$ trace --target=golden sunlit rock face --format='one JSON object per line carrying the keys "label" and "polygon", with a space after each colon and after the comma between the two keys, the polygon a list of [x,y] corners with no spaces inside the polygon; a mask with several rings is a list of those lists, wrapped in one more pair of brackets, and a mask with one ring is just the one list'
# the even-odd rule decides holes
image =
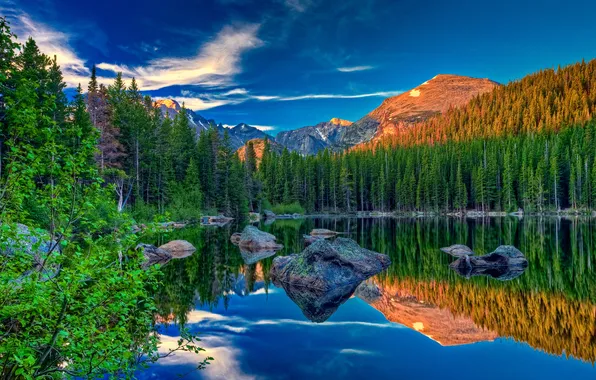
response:
{"label": "golden sunlit rock face", "polygon": [[166,108],[178,110],[180,107],[179,103],[171,99],[159,99],[161,100],[157,100],[154,102],[154,106],[158,108],[162,106],[165,106]]}
{"label": "golden sunlit rock face", "polygon": [[476,96],[493,90],[499,84],[491,80],[446,74],[440,74],[411,90],[394,97],[385,99],[379,107],[371,112],[368,116],[379,123],[376,133],[370,142],[374,145],[396,134],[404,128],[415,127],[415,123],[425,120],[440,113],[444,113],[451,107],[457,107],[465,105]]}
{"label": "golden sunlit rock face", "polygon": [[474,343],[484,341],[492,341],[498,337],[498,333],[477,326],[471,318],[461,315],[454,315],[448,308],[441,308],[417,298],[405,289],[395,285],[380,285],[381,296],[370,305],[381,312],[389,321],[399,323],[417,331],[444,346],[450,346]]}
{"label": "golden sunlit rock face", "polygon": [[353,123],[350,121],[345,120],[338,118],[332,118],[330,121],[330,123],[337,125],[346,127],[351,125]]}
{"label": "golden sunlit rock face", "polygon": [[[255,154],[257,166],[259,165],[262,159],[265,146],[265,139],[257,138],[248,141],[245,145],[241,147],[236,151],[239,156],[240,160],[244,161],[246,153],[246,148],[249,143],[252,143]],[[270,148],[271,146],[272,151],[281,152],[282,148],[279,144],[273,141],[269,140]]]}

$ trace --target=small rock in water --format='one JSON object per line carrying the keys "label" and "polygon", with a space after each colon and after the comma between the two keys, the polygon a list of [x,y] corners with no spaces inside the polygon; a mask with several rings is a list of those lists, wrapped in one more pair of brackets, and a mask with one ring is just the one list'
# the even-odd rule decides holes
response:
{"label": "small rock in water", "polygon": [[165,264],[172,259],[172,255],[168,252],[162,249],[149,244],[141,243],[137,245],[136,250],[142,250],[146,261],[142,265],[143,268],[146,268],[152,265],[159,264]]}
{"label": "small rock in water", "polygon": [[262,250],[278,250],[283,248],[283,245],[277,243],[274,235],[260,230],[254,226],[248,225],[240,235],[234,234],[231,238],[232,242],[236,241],[239,246],[243,248],[247,248],[253,251],[261,249]]}
{"label": "small rock in water", "polygon": [[501,280],[509,280],[519,276],[524,272],[528,264],[527,260],[523,253],[513,246],[500,246],[491,253],[483,256],[475,256],[473,252],[468,247],[461,245],[454,245],[446,248],[441,248],[441,250],[453,256],[458,257],[458,260],[450,264],[450,267],[462,276],[467,278],[480,275],[489,276]]}
{"label": "small rock in water", "polygon": [[334,236],[340,234],[337,232],[326,229],[313,229],[311,232],[311,236]]}
{"label": "small rock in water", "polygon": [[468,256],[474,255],[474,252],[468,247],[464,245],[458,244],[447,247],[441,248],[440,250],[451,255],[455,257],[459,257]]}
{"label": "small rock in water", "polygon": [[159,247],[159,249],[169,252],[172,258],[182,258],[187,257],[193,254],[197,250],[192,244],[187,241],[183,240],[173,240]]}

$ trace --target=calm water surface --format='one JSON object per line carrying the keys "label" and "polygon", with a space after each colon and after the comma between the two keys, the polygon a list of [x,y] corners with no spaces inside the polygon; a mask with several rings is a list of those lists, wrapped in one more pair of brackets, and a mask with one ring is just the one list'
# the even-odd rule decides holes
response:
{"label": "calm water surface", "polygon": [[[596,256],[596,220],[523,219],[503,218],[485,220],[427,219],[382,219],[329,218],[276,222],[258,227],[275,235],[285,247],[278,256],[302,251],[302,235],[315,228],[327,228],[344,232],[362,246],[389,255],[393,262],[388,270],[369,280],[341,305],[329,304],[322,310],[302,309],[280,288],[273,286],[268,276],[274,256],[254,263],[229,242],[230,234],[241,228],[190,228],[174,232],[162,240],[186,239],[199,249],[193,256],[168,263],[164,268],[164,287],[155,295],[159,305],[163,350],[176,346],[181,324],[202,336],[201,344],[215,359],[207,370],[192,373],[186,378],[259,379],[333,379],[337,378],[468,379],[532,379],[595,379],[596,373],[596,275],[592,266]],[[440,247],[456,243],[468,244],[477,253],[489,253],[501,244],[515,244],[526,256],[530,264],[525,271],[507,282],[484,276],[464,278],[449,268],[451,257],[439,251]],[[140,378],[173,378],[192,369],[198,360],[194,354],[179,353],[138,374]],[[310,320],[330,315],[324,323],[315,323]]]}

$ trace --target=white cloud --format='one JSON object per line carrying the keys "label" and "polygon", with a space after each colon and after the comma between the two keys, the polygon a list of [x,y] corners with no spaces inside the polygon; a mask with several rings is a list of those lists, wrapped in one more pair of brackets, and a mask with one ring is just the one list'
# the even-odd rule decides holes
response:
{"label": "white cloud", "polygon": [[[181,365],[196,366],[197,362],[208,356],[216,358],[201,372],[207,379],[254,379],[255,377],[244,372],[241,368],[239,358],[241,351],[230,344],[229,339],[223,339],[216,337],[206,336],[202,336],[199,345],[206,350],[198,357],[195,353],[180,351],[173,354],[165,358],[159,360],[158,364],[165,366],[179,366]],[[176,349],[178,345],[179,336],[171,336],[161,335],[160,340],[159,353],[166,354],[171,350]]]}
{"label": "white cloud", "polygon": [[363,355],[374,355],[374,353],[370,351],[365,350],[353,349],[348,348],[340,350],[340,354],[344,354]]}
{"label": "white cloud", "polygon": [[279,97],[275,99],[282,101],[291,101],[311,99],[352,99],[374,97],[389,97],[401,94],[403,91],[386,91],[384,92],[379,92],[359,94],[348,95],[344,94],[312,94],[296,96],[286,97]]}
{"label": "white cloud", "polygon": [[344,72],[353,72],[370,70],[374,68],[374,66],[354,66],[352,67],[341,67],[337,68],[337,71]]}
{"label": "white cloud", "polygon": [[312,4],[312,0],[285,0],[284,2],[287,7],[294,11],[301,13],[305,12]]}
{"label": "white cloud", "polygon": [[[80,83],[84,88],[89,80],[90,71],[86,66],[86,61],[77,55],[71,45],[72,36],[64,32],[55,30],[47,25],[35,21],[27,14],[13,10],[10,19],[13,32],[19,37],[19,41],[23,43],[30,37],[34,39],[40,51],[48,56],[52,57],[56,56],[57,62],[60,66],[62,71],[65,83],[70,87],[76,87]],[[104,78],[99,78],[100,82],[104,83],[108,83],[110,79]],[[2,7],[0,10],[5,11]]]}
{"label": "white cloud", "polygon": [[[210,41],[201,46],[196,56],[187,57],[166,57],[153,60],[142,66],[131,67],[124,65],[116,65],[109,63],[102,63],[98,65],[99,69],[116,72],[121,72],[128,77],[135,76],[142,90],[153,90],[174,85],[228,86],[232,84],[232,77],[241,71],[240,60],[242,53],[252,49],[260,47],[264,43],[256,36],[259,29],[258,23],[236,27],[232,26],[226,26]],[[234,94],[241,94],[242,89],[236,89]]]}
{"label": "white cloud", "polygon": [[[294,101],[320,99],[353,99],[373,97],[381,97],[385,98],[398,95],[403,91],[387,91],[359,94],[311,94],[292,96],[270,95],[254,95],[247,92],[245,93],[236,90],[232,90],[227,92],[218,94],[213,93],[209,94],[196,94],[189,91],[181,91],[183,96],[171,98],[181,103],[185,103],[187,108],[197,111],[209,109],[228,104],[239,104],[250,100],[263,101]],[[261,126],[267,128],[271,126]]]}
{"label": "white cloud", "polygon": [[[187,57],[167,57],[151,60],[145,65],[131,67],[126,65],[110,62],[104,62],[97,65],[99,69],[115,73],[121,72],[125,78],[135,77],[141,90],[153,90],[173,85],[228,86],[232,84],[232,78],[241,71],[241,54],[249,50],[260,47],[263,43],[257,36],[260,24],[238,26],[226,26],[211,40],[202,45],[195,56]],[[34,20],[28,15],[11,7],[0,6],[0,11],[8,13],[14,31],[22,41],[32,36],[41,51],[51,57],[55,55],[62,70],[65,82],[70,87],[75,87],[80,83],[84,85],[89,81],[90,71],[85,60],[80,57],[71,45],[75,36]],[[193,104],[199,109],[211,108],[226,103],[218,102],[200,102],[194,99]],[[237,88],[229,91],[226,95],[243,95],[247,93],[246,89]],[[98,77],[99,83],[110,84],[114,78]]]}

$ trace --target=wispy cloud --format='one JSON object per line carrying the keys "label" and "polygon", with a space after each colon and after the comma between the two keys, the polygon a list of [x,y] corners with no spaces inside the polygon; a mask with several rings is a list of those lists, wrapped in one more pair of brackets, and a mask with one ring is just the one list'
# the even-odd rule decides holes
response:
{"label": "wispy cloud", "polygon": [[186,107],[198,111],[205,110],[225,105],[231,105],[240,104],[249,101],[274,101],[283,102],[307,100],[338,99],[354,99],[376,97],[380,97],[385,98],[398,95],[403,91],[384,91],[368,93],[354,94],[310,94],[290,96],[278,95],[258,95],[252,94],[244,89],[237,89],[221,93],[206,93],[200,94],[189,91],[182,91],[182,96],[171,98],[181,103],[185,103]]}
{"label": "wispy cloud", "polygon": [[[142,90],[153,90],[174,85],[200,85],[208,87],[232,86],[233,76],[241,72],[241,54],[249,50],[260,47],[264,43],[257,37],[260,24],[247,24],[236,26],[225,26],[214,38],[200,46],[196,55],[188,57],[164,57],[151,60],[144,65],[134,66],[108,62],[100,63],[97,67],[102,70],[115,73],[120,72],[127,78],[135,77]],[[41,52],[51,56],[56,56],[58,63],[61,67],[66,84],[71,87],[87,83],[91,72],[86,61],[78,55],[72,44],[76,36],[38,21],[8,3],[8,7],[0,3],[0,11],[8,15],[14,31],[23,42],[29,36],[35,40]],[[223,104],[220,102],[209,102],[194,100],[193,104],[200,110]],[[225,96],[242,95],[247,90],[237,89]],[[99,77],[100,83],[109,84],[114,78]],[[142,45],[140,49],[160,50],[157,46]],[[208,107],[204,103],[211,103]]]}
{"label": "wispy cloud", "polygon": [[285,5],[292,10],[301,13],[305,12],[312,4],[314,2],[311,0],[284,0]]}
{"label": "wispy cloud", "polygon": [[359,66],[345,67],[341,67],[337,68],[337,71],[349,73],[349,72],[353,72],[364,71],[374,69],[374,66],[370,66],[366,65],[364,66]]}
{"label": "wispy cloud", "polygon": [[[89,79],[90,71],[86,66],[85,60],[79,57],[71,45],[72,36],[64,32],[56,30],[47,25],[35,21],[27,14],[14,10],[9,14],[9,18],[12,24],[12,31],[19,36],[20,41],[24,42],[27,38],[32,37],[36,42],[41,52],[46,54],[51,57],[56,56],[57,62],[61,67],[65,83],[70,87],[76,87],[79,83],[83,84],[87,83]],[[0,11],[5,11],[5,9],[0,7]]]}
{"label": "wispy cloud", "polygon": [[145,65],[133,67],[108,63],[102,63],[98,65],[99,69],[115,72],[122,72],[124,76],[136,78],[142,90],[153,90],[175,85],[229,86],[233,84],[233,76],[241,72],[241,56],[244,52],[262,46],[263,42],[257,36],[259,24],[251,24],[240,26],[225,26],[213,39],[200,47],[197,55],[189,57],[164,57],[150,61]]}
{"label": "wispy cloud", "polygon": [[402,93],[402,91],[381,91],[383,92],[378,92],[358,94],[311,94],[295,96],[285,97],[277,97],[273,100],[286,101],[292,101],[312,99],[353,99],[373,97],[389,97],[398,95]]}

